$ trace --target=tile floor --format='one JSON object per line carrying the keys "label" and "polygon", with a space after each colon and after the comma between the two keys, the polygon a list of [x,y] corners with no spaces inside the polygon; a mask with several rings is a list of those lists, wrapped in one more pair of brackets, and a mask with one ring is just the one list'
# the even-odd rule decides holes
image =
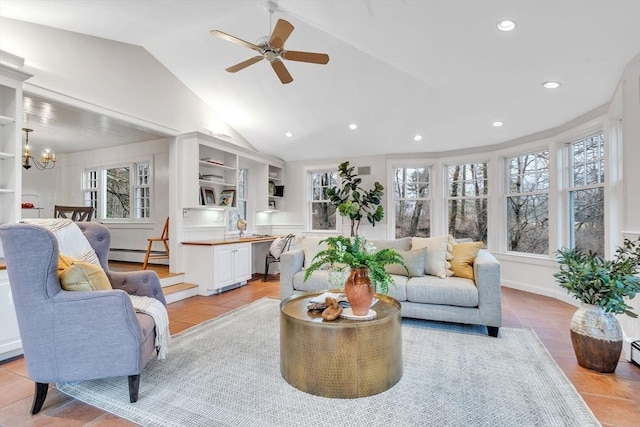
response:
{"label": "tile floor", "polygon": [[[568,325],[575,308],[554,299],[503,287],[503,304],[504,326],[533,328],[550,353],[580,393],[603,426],[640,427],[640,368],[622,360],[614,374],[599,374],[578,366],[571,346]],[[117,426],[129,426],[133,424],[93,407],[72,399],[51,388],[41,412],[35,416],[29,415],[34,389],[33,382],[28,379],[23,359],[19,357],[0,363],[0,425],[6,427],[29,426]],[[267,283],[258,278],[246,286],[211,297],[198,296],[169,305],[170,329],[173,334],[263,297],[279,298],[278,278],[272,275]]]}

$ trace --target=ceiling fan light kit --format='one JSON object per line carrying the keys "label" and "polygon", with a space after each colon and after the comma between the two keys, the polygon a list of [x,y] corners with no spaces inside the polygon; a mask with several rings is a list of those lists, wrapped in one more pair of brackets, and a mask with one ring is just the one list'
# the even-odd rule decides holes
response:
{"label": "ceiling fan light kit", "polygon": [[[232,73],[237,72],[264,59],[269,62],[280,81],[284,84],[292,82],[293,78],[287,69],[282,60],[321,64],[327,64],[329,61],[329,56],[323,53],[319,53],[295,51],[285,51],[284,44],[294,30],[294,26],[289,22],[283,19],[279,19],[269,39],[263,38],[259,40],[266,40],[259,44],[254,44],[238,38],[218,30],[210,30],[212,35],[257,51],[260,55],[256,56],[227,68],[226,71]],[[277,4],[268,1],[263,4],[263,7],[270,15],[277,10]]]}

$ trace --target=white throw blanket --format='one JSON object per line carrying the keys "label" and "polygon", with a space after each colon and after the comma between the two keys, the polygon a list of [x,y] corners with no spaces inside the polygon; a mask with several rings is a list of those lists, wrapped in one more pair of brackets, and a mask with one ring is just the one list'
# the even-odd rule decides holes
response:
{"label": "white throw blanket", "polygon": [[155,345],[158,350],[158,360],[165,359],[168,350],[168,346],[170,342],[169,323],[167,311],[164,305],[158,300],[152,297],[129,295],[135,311],[147,314],[151,316],[154,319],[156,331],[156,336]]}
{"label": "white throw blanket", "polygon": [[59,253],[69,257],[93,264],[100,265],[99,260],[96,253],[76,223],[69,219],[24,219],[20,222],[42,227],[52,232],[58,241]]}

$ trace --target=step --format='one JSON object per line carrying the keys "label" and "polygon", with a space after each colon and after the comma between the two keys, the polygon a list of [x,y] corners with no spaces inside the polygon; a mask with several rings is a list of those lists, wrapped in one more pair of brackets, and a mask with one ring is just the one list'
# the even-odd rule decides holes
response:
{"label": "step", "polygon": [[191,284],[187,283],[180,283],[167,286],[163,286],[163,291],[166,300],[168,304],[192,297],[197,295],[198,291],[198,285]]}
{"label": "step", "polygon": [[160,278],[160,283],[164,290],[165,287],[178,284],[183,282],[185,277],[184,273],[170,273],[166,274],[163,274]]}

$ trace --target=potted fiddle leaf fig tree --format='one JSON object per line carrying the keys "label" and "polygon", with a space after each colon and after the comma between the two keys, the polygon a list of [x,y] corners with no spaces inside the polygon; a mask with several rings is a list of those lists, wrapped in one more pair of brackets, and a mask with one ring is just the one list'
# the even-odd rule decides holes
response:
{"label": "potted fiddle leaf fig tree", "polygon": [[565,289],[582,303],[572,318],[570,328],[573,347],[579,364],[584,367],[601,372],[610,373],[615,371],[621,353],[623,340],[621,328],[615,314],[626,314],[632,317],[638,317],[627,301],[640,292],[640,238],[635,242],[625,239],[622,246],[618,247],[614,260],[606,260],[593,253],[586,254],[575,249],[560,249],[557,253],[557,259],[560,269],[554,276],[561,287]]}
{"label": "potted fiddle leaf fig tree", "polygon": [[360,222],[365,216],[372,226],[383,219],[384,211],[381,205],[384,187],[380,183],[376,181],[372,189],[366,190],[361,187],[362,180],[358,175],[354,173],[355,166],[349,166],[349,161],[345,161],[338,166],[338,172],[341,179],[341,184],[342,188],[335,187],[327,189],[327,194],[331,203],[337,208],[341,216],[350,218],[351,222],[351,237],[358,235]]}

